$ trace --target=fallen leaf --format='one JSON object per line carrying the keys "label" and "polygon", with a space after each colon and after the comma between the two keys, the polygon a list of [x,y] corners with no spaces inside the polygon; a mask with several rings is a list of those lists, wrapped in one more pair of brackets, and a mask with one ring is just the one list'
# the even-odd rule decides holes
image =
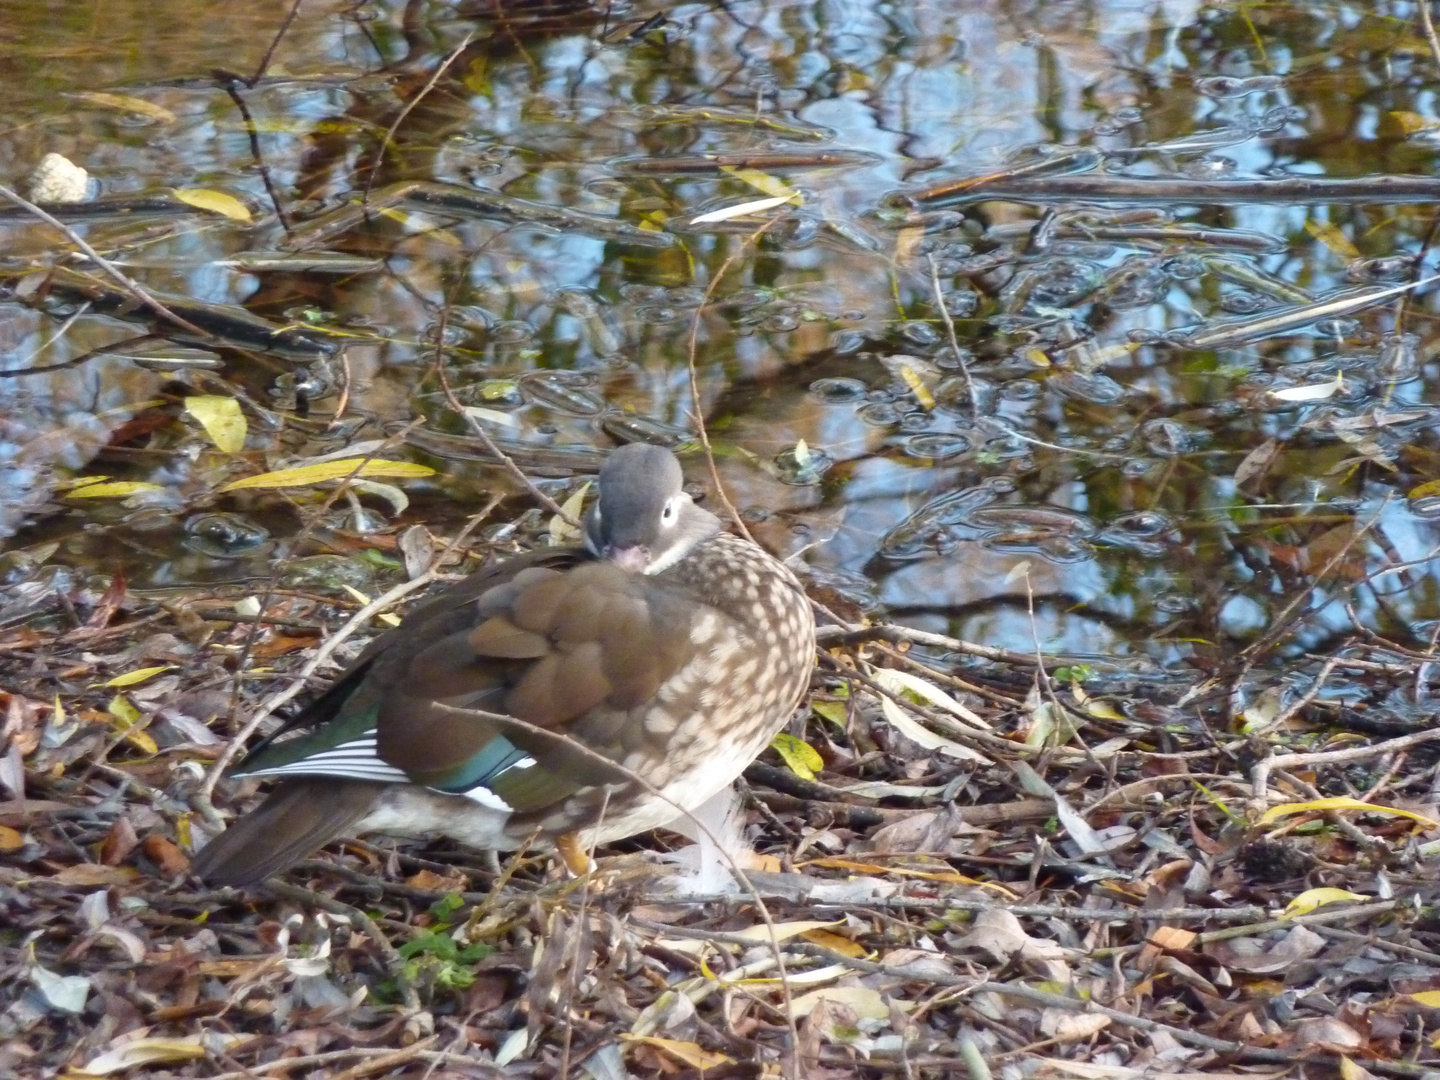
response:
{"label": "fallen leaf", "polygon": [[207,1046],[227,1050],[254,1037],[250,1035],[230,1035],[211,1031],[207,1033],[173,1038],[141,1038],[121,1043],[92,1059],[83,1066],[83,1074],[101,1076],[146,1065],[176,1063],[202,1059],[209,1053]]}
{"label": "fallen leaf", "polygon": [[264,473],[230,482],[217,489],[222,493],[239,490],[306,486],[346,478],[385,477],[398,478],[421,478],[434,475],[435,469],[415,463],[380,459],[348,458]]}
{"label": "fallen leaf", "polygon": [[708,1051],[693,1042],[668,1039],[652,1036],[637,1036],[622,1033],[622,1038],[629,1043],[649,1046],[663,1051],[688,1067],[703,1070],[736,1063],[733,1059],[717,1052]]}
{"label": "fallen leaf", "polygon": [[239,198],[225,192],[209,189],[177,189],[174,193],[175,197],[186,204],[215,213],[237,221],[248,222],[252,219],[251,211]]}

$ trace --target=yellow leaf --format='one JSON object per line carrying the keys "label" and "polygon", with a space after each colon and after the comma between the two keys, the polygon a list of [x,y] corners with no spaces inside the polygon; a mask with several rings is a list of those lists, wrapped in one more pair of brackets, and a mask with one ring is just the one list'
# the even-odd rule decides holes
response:
{"label": "yellow leaf", "polygon": [[266,489],[312,485],[338,479],[376,477],[407,478],[419,478],[433,475],[436,470],[416,463],[377,459],[350,458],[269,472],[230,482],[219,489],[221,493],[245,489]]}
{"label": "yellow leaf", "polygon": [[1096,718],[1114,721],[1123,721],[1125,717],[1113,707],[1107,703],[1097,699],[1089,699],[1084,704],[1084,708],[1087,715]]}
{"label": "yellow leaf", "polygon": [[158,747],[153,738],[138,726],[143,716],[123,695],[118,695],[107,705],[107,710],[114,719],[113,725],[130,742],[147,755],[158,755]]}
{"label": "yellow leaf", "polygon": [[212,395],[200,395],[185,398],[185,410],[200,423],[217,447],[225,453],[237,453],[243,449],[247,431],[247,422],[237,400],[229,397]]}
{"label": "yellow leaf", "polygon": [[837,857],[824,857],[807,861],[804,866],[817,866],[844,869],[860,874],[882,874],[958,884],[986,886],[982,882],[952,870],[937,872],[932,872],[858,861]]}
{"label": "yellow leaf", "polygon": [[[784,941],[811,931],[843,925],[844,919],[830,921],[800,920],[781,922],[773,924],[774,937],[775,941]],[[737,932],[739,937],[768,945],[771,941],[771,927],[764,924],[756,924]]]}
{"label": "yellow leaf", "polygon": [[177,117],[171,110],[147,100],[132,96],[101,92],[77,92],[66,96],[92,105],[120,112],[127,112],[140,117],[162,123],[171,123],[177,121]]}
{"label": "yellow leaf", "polygon": [[1411,135],[1431,129],[1434,125],[1432,120],[1421,114],[1405,111],[1393,111],[1387,114],[1387,118],[1394,127],[1403,135]]}
{"label": "yellow leaf", "polygon": [[771,744],[781,756],[792,771],[803,779],[812,780],[816,779],[816,771],[823,768],[823,760],[815,749],[802,740],[783,732],[774,737]]}
{"label": "yellow leaf", "polygon": [[0,852],[7,852],[17,850],[23,847],[25,843],[23,835],[15,829],[8,826],[0,825]]}
{"label": "yellow leaf", "polygon": [[1332,887],[1309,889],[1294,898],[1287,906],[1282,914],[1281,918],[1292,918],[1296,916],[1306,914],[1323,905],[1347,900],[1362,901],[1372,899],[1367,896]]}
{"label": "yellow leaf", "polygon": [[867,950],[853,941],[838,934],[822,929],[817,929],[804,932],[801,936],[805,940],[852,958],[859,958],[865,956]]}
{"label": "yellow leaf", "polygon": [[[579,542],[581,536],[580,529],[570,525],[562,515],[553,515],[549,524],[549,530],[552,541],[558,544],[566,544]],[[566,516],[577,521],[582,520],[582,510],[584,498],[590,486],[588,479],[562,504],[561,509]]]}
{"label": "yellow leaf", "polygon": [[1306,230],[1335,254],[1347,261],[1361,258],[1361,253],[1339,227],[1331,223],[1310,219],[1305,224]]}
{"label": "yellow leaf", "polygon": [[1407,497],[1411,499],[1425,498],[1436,495],[1440,495],[1440,480],[1434,480],[1419,485],[1412,489],[1407,493]]}
{"label": "yellow leaf", "polygon": [[924,382],[920,374],[908,363],[900,363],[899,368],[900,375],[916,398],[921,407],[928,411],[935,407],[935,398]]}
{"label": "yellow leaf", "polygon": [[705,1050],[696,1043],[662,1038],[653,1036],[637,1036],[625,1034],[621,1036],[628,1042],[647,1045],[660,1050],[675,1058],[688,1067],[703,1070],[736,1063],[733,1059],[722,1054]]}
{"label": "yellow leaf", "polygon": [[814,712],[843,731],[847,725],[847,706],[845,702],[837,701],[814,701],[811,707]]}
{"label": "yellow leaf", "polygon": [[837,986],[812,991],[793,1000],[793,1015],[798,1019],[808,1015],[822,999],[847,1006],[861,1019],[888,1019],[890,1015],[890,1006],[878,990],[862,986]]}
{"label": "yellow leaf", "polygon": [[173,669],[173,665],[167,665],[139,669],[117,676],[101,685],[105,688],[117,688],[135,685],[163,672]]}
{"label": "yellow leaf", "polygon": [[234,1035],[208,1032],[204,1035],[192,1035],[175,1038],[141,1038],[122,1042],[87,1062],[77,1077],[90,1076],[102,1076],[151,1064],[176,1063],[202,1059],[210,1052],[208,1048],[227,1049],[252,1039],[253,1035]]}
{"label": "yellow leaf", "polygon": [[174,192],[176,198],[188,205],[222,215],[237,221],[248,222],[252,217],[250,209],[239,199],[225,192],[208,189],[179,189]]}
{"label": "yellow leaf", "polygon": [[163,490],[161,485],[143,482],[111,481],[83,485],[66,492],[66,497],[77,498],[125,497],[135,494]]}
{"label": "yellow leaf", "polygon": [[1431,990],[1405,995],[1418,1004],[1430,1008],[1440,1008],[1440,990]]}
{"label": "yellow leaf", "polygon": [[722,165],[722,171],[748,184],[764,194],[783,201],[793,199],[799,202],[800,194],[779,178],[760,170]]}
{"label": "yellow leaf", "polygon": [[1369,803],[1349,797],[1331,797],[1300,803],[1287,803],[1271,807],[1257,821],[1258,825],[1268,825],[1282,818],[1302,813],[1330,810],[1350,810],[1379,813],[1409,818],[1429,827],[1440,827],[1440,823],[1411,811]]}
{"label": "yellow leaf", "polygon": [[371,597],[348,583],[341,583],[341,588],[360,604],[365,606],[371,603]]}

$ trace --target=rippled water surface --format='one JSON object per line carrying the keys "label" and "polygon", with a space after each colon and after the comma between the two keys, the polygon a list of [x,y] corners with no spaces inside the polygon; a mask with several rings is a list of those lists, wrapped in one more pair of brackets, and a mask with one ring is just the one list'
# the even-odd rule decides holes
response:
{"label": "rippled water surface", "polygon": [[[602,449],[635,437],[687,446],[705,424],[728,496],[761,540],[793,558],[842,615],[882,618],[997,646],[1114,663],[1142,674],[1202,668],[1287,619],[1282,657],[1322,650],[1359,626],[1423,648],[1436,630],[1437,467],[1434,262],[1426,247],[1436,203],[1434,62],[1412,5],[1314,4],[815,2],[303,5],[256,83],[248,85],[287,16],[280,3],[2,3],[0,180],[16,190],[47,153],[88,169],[91,196],[164,195],[110,214],[51,208],[95,249],[163,298],[211,304],[220,341],[158,325],[62,236],[14,207],[0,221],[0,511],[12,597],[0,618],[119,570],[136,591],[268,578],[280,552],[320,560],[287,570],[305,585],[394,574],[383,560],[336,559],[420,520],[444,534],[498,492],[492,535],[531,505],[476,439],[477,423],[558,501],[577,490]],[[233,480],[389,438],[380,456],[434,466],[434,478],[390,480],[316,513],[323,487],[221,492]],[[248,430],[243,451],[221,451],[183,402],[197,396],[238,399]],[[112,498],[67,495],[75,477],[98,476],[155,486]],[[165,194],[174,189],[233,195],[237,217]],[[791,200],[730,218],[704,214],[787,195]],[[520,516],[519,538],[539,539],[548,516]],[[237,308],[275,324],[242,331]]]}

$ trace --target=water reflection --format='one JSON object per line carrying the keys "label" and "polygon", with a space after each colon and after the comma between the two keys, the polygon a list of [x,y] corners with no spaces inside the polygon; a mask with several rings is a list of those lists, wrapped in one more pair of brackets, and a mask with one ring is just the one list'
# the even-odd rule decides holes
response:
{"label": "water reflection", "polygon": [[[1214,182],[1433,173],[1433,150],[1393,118],[1424,113],[1399,62],[1356,29],[1367,5],[1274,12],[1262,60],[1243,12],[1173,2],[1054,6],[788,2],[633,4],[616,12],[557,2],[507,23],[439,4],[374,4],[362,20],[307,5],[258,86],[219,85],[210,72],[257,66],[285,5],[108,4],[102,29],[83,5],[6,2],[0,20],[22,31],[0,70],[11,113],[0,154],[20,171],[53,149],[84,165],[109,193],[168,187],[233,190],[261,211],[248,223],[196,215],[75,225],[149,287],[308,326],[343,345],[341,362],[313,365],[266,350],[221,349],[216,372],[93,358],[50,374],[0,377],[0,528],[24,546],[59,540],[56,562],[124,570],[134,586],[266,571],[265,555],[170,551],[124,507],[64,498],[71,473],[105,473],[162,485],[152,504],[185,517],[262,515],[276,540],[296,534],[304,513],[217,493],[223,481],[424,419],[407,452],[444,470],[438,483],[412,485],[413,514],[442,527],[508,480],[447,441],[482,423],[493,436],[558,457],[533,468],[553,476],[579,451],[637,437],[683,446],[704,416],[735,505],[761,510],[756,531],[824,581],[913,624],[1019,649],[1139,654],[1161,662],[1245,642],[1327,565],[1332,575],[1295,647],[1345,629],[1335,591],[1396,558],[1423,560],[1435,544],[1435,435],[1430,292],[1410,297],[1404,326],[1387,302],[1327,315],[1311,306],[1346,289],[1380,290],[1411,279],[1430,217],[1422,194],[1329,202],[1235,198],[1096,207],[1065,198],[973,196],[974,179]],[[154,327],[140,309],[38,313],[38,274],[58,257],[52,230],[8,219],[0,325],[8,369],[62,365]],[[244,455],[221,453],[180,416],[179,400],[223,385],[244,396],[253,422]],[[1347,593],[1359,620],[1387,627],[1436,618],[1434,591],[1417,570],[1381,603],[1363,586]],[[694,224],[695,216],[781,190],[799,196],[761,218]],[[360,192],[416,183],[409,197],[370,214],[357,209]],[[328,271],[242,256],[297,247],[330,261]],[[1273,391],[1335,381],[1329,398],[1288,402]],[[1337,561],[1331,530],[1374,522]]]}

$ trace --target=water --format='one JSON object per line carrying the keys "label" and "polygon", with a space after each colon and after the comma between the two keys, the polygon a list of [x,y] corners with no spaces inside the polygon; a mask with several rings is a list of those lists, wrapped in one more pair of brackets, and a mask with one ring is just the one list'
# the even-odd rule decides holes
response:
{"label": "water", "polygon": [[[1378,4],[1274,9],[1259,31],[1239,8],[1163,3],[955,5],[952,1],[631,5],[608,16],[557,3],[549,20],[505,24],[467,17],[451,5],[304,5],[258,86],[223,86],[212,71],[254,72],[285,13],[285,4],[6,3],[0,177],[13,188],[51,150],[86,168],[107,196],[168,188],[228,191],[253,208],[249,222],[201,212],[76,222],[75,229],[149,288],[328,332],[342,352],[307,363],[266,350],[218,348],[222,368],[164,368],[109,356],[0,381],[0,524],[12,545],[81,576],[123,572],[133,590],[256,582],[310,522],[341,535],[367,522],[452,529],[491,493],[516,490],[502,471],[418,438],[388,454],[436,466],[432,481],[399,481],[410,507],[372,491],[319,513],[311,492],[220,494],[224,482],[328,453],[416,421],[433,434],[468,435],[464,405],[495,438],[534,447],[609,447],[617,436],[683,441],[705,418],[731,499],[765,542],[880,617],[988,644],[1181,671],[1239,650],[1303,597],[1278,657],[1338,644],[1356,620],[1418,648],[1436,617],[1436,443],[1433,285],[1396,299],[1267,334],[1193,335],[1408,278],[1434,205],[1357,196],[1318,204],[1248,196],[1195,203],[1173,194],[1091,206],[1042,195],[983,200],[963,186],[974,177],[1232,180],[1434,174],[1434,138],[1423,95],[1427,57],[1391,47],[1414,30]],[[51,229],[7,218],[0,331],[6,370],[65,364],[148,329],[137,316],[86,311],[35,276],[69,250]],[[249,427],[244,452],[222,453],[180,405],[194,393],[240,396]],[[166,523],[219,513],[252,518],[267,542],[212,552]],[[397,190],[407,180],[502,195],[521,202],[451,213]],[[237,256],[288,249],[363,255],[380,263],[243,269]],[[313,224],[370,186],[393,200],[385,213],[323,235]],[[61,487],[83,473],[158,485],[128,500],[65,498]],[[741,219],[691,223],[700,213],[777,194],[796,200]],[[579,485],[563,469],[535,472],[560,499]],[[1271,393],[1335,380],[1336,392],[1304,401]],[[1396,329],[1419,338],[1397,353]]]}

